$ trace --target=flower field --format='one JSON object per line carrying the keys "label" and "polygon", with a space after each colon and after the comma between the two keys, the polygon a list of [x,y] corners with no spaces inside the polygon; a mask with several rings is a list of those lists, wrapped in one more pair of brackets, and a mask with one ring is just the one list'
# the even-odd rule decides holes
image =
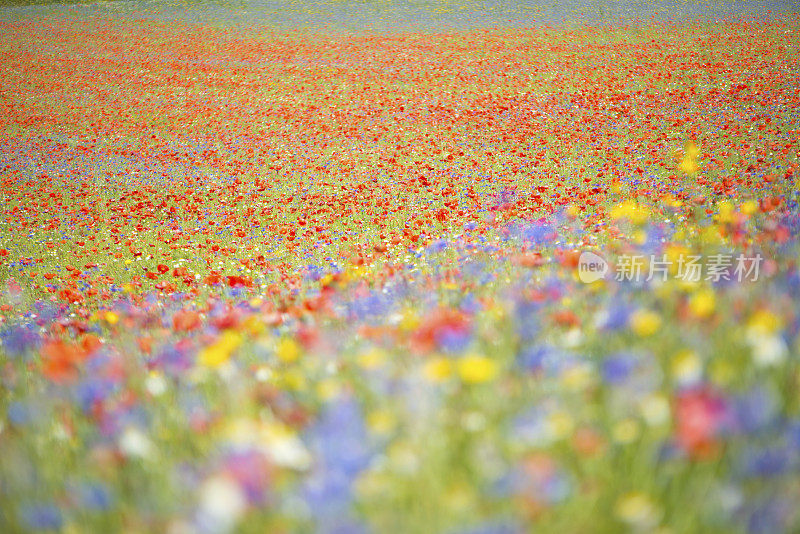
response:
{"label": "flower field", "polygon": [[0,532],[379,533],[798,532],[800,526],[800,372],[800,212],[797,182],[800,145],[800,17],[776,15],[703,22],[650,21],[613,27],[577,25],[387,32],[310,31],[97,17],[3,20],[0,32]]}

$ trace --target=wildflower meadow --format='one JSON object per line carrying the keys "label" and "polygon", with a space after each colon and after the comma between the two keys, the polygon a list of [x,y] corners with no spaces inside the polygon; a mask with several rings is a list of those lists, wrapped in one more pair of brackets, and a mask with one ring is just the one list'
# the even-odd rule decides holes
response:
{"label": "wildflower meadow", "polygon": [[126,0],[96,3],[3,3],[0,13],[0,533],[381,533],[800,533],[800,167],[800,18],[792,2],[592,2],[568,4],[428,2],[179,2]]}

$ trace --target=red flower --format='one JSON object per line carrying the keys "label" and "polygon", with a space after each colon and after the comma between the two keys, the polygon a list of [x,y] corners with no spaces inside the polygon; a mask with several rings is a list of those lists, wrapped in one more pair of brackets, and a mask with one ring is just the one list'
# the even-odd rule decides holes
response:
{"label": "red flower", "polygon": [[197,312],[189,310],[179,310],[173,317],[173,330],[180,332],[186,332],[194,330],[201,326],[201,320],[200,316]]}
{"label": "red flower", "polygon": [[721,397],[706,389],[702,388],[680,393],[677,398],[675,407],[676,429],[676,438],[679,446],[691,456],[697,458],[704,458],[713,455],[719,447],[718,439],[727,418],[727,409],[725,401]]}
{"label": "red flower", "polygon": [[412,344],[417,351],[424,352],[428,352],[444,342],[449,338],[468,336],[471,327],[469,319],[466,315],[459,311],[446,308],[442,308],[437,310],[427,317],[419,328],[414,334],[412,338]]}
{"label": "red flower", "polygon": [[68,382],[76,378],[78,373],[78,364],[84,360],[86,356],[86,352],[76,345],[62,341],[51,341],[44,344],[41,350],[41,354],[43,367],[43,373],[46,377],[55,382]]}

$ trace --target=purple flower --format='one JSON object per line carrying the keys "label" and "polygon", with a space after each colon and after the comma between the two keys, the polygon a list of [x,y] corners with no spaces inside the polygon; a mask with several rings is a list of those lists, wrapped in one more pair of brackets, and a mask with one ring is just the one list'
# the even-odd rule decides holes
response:
{"label": "purple flower", "polygon": [[80,486],[77,491],[82,506],[88,510],[95,511],[101,511],[108,510],[113,503],[113,499],[110,493],[106,487],[97,483],[88,483]]}
{"label": "purple flower", "polygon": [[754,534],[778,534],[783,532],[787,532],[786,523],[786,519],[790,509],[786,501],[774,499],[770,499],[756,505],[749,515],[747,523],[748,531]]}
{"label": "purple flower", "polygon": [[17,357],[25,355],[29,351],[34,350],[38,348],[41,342],[41,338],[39,334],[26,326],[13,326],[0,332],[0,341],[5,352],[12,357]]}
{"label": "purple flower", "polygon": [[231,474],[238,482],[240,486],[244,491],[250,503],[257,505],[262,503],[266,497],[267,488],[270,481],[268,460],[259,452],[252,450],[232,453],[227,459],[225,463],[227,472]]}
{"label": "purple flower", "polygon": [[468,329],[462,328],[456,328],[449,326],[445,326],[435,331],[435,339],[440,349],[446,352],[455,353],[465,350],[471,339],[471,333]]}
{"label": "purple flower", "polygon": [[327,406],[316,423],[308,432],[306,440],[318,463],[304,485],[305,498],[319,518],[343,517],[349,508],[352,496],[351,487],[359,473],[367,466],[370,456],[363,418],[360,408],[354,399],[348,397],[335,401]]}
{"label": "purple flower", "polygon": [[600,322],[599,327],[605,330],[617,330],[627,326],[631,312],[631,309],[622,305],[618,305],[610,307],[606,310],[606,314],[602,317]]}
{"label": "purple flower", "polygon": [[16,401],[14,401],[9,404],[7,411],[7,415],[8,421],[16,426],[23,426],[29,423],[33,418],[33,411],[29,405]]}
{"label": "purple flower", "polygon": [[448,247],[448,242],[444,240],[438,240],[431,243],[427,248],[427,253],[430,254],[440,253]]}
{"label": "purple flower", "polygon": [[791,455],[788,449],[784,447],[768,447],[760,450],[748,450],[743,454],[744,458],[743,472],[745,476],[754,477],[770,477],[779,476],[787,472],[792,467],[792,460]]}
{"label": "purple flower", "polygon": [[76,397],[81,408],[85,414],[90,413],[95,406],[107,398],[114,391],[114,384],[106,380],[91,378],[78,385],[76,392]]}
{"label": "purple flower", "polygon": [[168,374],[175,376],[179,376],[192,366],[192,360],[188,351],[177,345],[165,347],[151,363],[151,367],[159,368]]}
{"label": "purple flower", "polygon": [[635,359],[629,355],[625,354],[620,354],[609,357],[605,360],[602,365],[601,371],[603,379],[606,383],[613,385],[624,383],[636,367],[637,363]]}
{"label": "purple flower", "polygon": [[52,504],[46,503],[39,503],[41,504],[28,505],[21,510],[21,516],[24,523],[30,530],[57,530],[61,528],[63,521],[61,512],[59,508]]}
{"label": "purple flower", "polygon": [[539,322],[536,315],[542,305],[526,300],[521,300],[516,304],[517,327],[521,340],[526,341],[530,341],[535,338],[539,331]]}
{"label": "purple flower", "polygon": [[777,415],[777,402],[774,395],[771,391],[764,388],[755,388],[743,396],[736,399],[733,404],[736,419],[738,428],[741,432],[748,433],[758,433],[768,428],[770,424],[774,422]]}
{"label": "purple flower", "polygon": [[524,229],[522,233],[523,240],[539,245],[552,241],[556,235],[552,227],[548,223],[541,221],[542,222],[537,221]]}

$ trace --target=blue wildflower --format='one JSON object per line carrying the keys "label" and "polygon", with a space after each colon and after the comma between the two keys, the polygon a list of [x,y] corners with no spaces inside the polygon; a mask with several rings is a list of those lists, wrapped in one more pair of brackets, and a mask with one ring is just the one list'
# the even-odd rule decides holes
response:
{"label": "blue wildflower", "polygon": [[63,521],[61,512],[59,508],[52,504],[46,503],[39,503],[41,504],[28,505],[21,510],[21,517],[25,525],[32,530],[57,530],[61,528]]}

